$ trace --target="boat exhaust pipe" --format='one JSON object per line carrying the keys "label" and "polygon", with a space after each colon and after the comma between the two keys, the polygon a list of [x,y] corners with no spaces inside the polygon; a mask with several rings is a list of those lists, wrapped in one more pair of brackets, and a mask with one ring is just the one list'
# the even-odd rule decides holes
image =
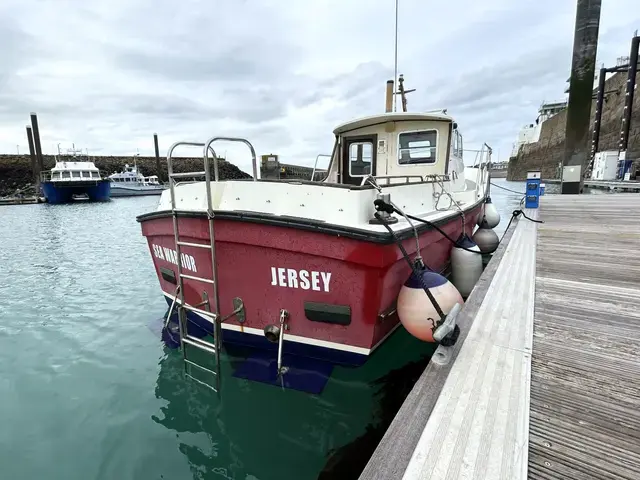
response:
{"label": "boat exhaust pipe", "polygon": [[393,104],[393,98],[394,80],[388,80],[386,86],[386,94],[385,113],[389,113],[392,112]]}

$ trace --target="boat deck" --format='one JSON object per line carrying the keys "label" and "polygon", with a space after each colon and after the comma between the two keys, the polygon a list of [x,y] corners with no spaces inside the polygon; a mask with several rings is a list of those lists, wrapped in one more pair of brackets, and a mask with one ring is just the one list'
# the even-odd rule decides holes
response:
{"label": "boat deck", "polygon": [[542,196],[540,209],[526,212],[531,218],[537,216],[546,223],[537,224],[521,218],[505,237],[511,239],[500,246],[461,313],[460,324],[464,340],[453,347],[451,363],[442,366],[431,363],[423,373],[363,472],[361,478],[408,479],[640,479],[640,291],[640,223],[631,216],[640,210],[640,194]]}

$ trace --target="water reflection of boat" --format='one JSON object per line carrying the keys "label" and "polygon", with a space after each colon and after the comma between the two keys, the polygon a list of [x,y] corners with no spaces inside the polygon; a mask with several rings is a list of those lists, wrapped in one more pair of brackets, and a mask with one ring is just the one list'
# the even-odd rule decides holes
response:
{"label": "water reflection of boat", "polygon": [[[244,358],[226,355],[221,355],[221,371],[224,393],[219,400],[213,401],[211,391],[184,380],[182,356],[174,350],[165,349],[166,354],[161,361],[154,395],[163,402],[159,413],[152,417],[153,421],[176,434],[177,448],[186,459],[195,478],[216,478],[269,479],[294,478],[301,480],[324,478],[350,478],[339,474],[361,470],[381,438],[387,425],[410,390],[434,349],[433,345],[423,343],[402,331],[383,346],[376,357],[359,369],[336,367],[321,396],[303,394],[233,377],[233,370],[243,363]],[[282,457],[286,451],[286,462]]]}

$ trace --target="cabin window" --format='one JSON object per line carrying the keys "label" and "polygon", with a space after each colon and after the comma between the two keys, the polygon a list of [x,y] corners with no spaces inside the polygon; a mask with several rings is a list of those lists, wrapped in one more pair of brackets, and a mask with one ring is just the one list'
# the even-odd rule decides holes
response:
{"label": "cabin window", "polygon": [[93,178],[99,178],[99,172],[91,172],[92,179]]}
{"label": "cabin window", "polygon": [[424,164],[435,163],[437,159],[436,154],[437,130],[427,130],[429,131],[405,132],[400,134],[398,138],[399,147],[398,162],[401,165]]}
{"label": "cabin window", "polygon": [[62,179],[67,179],[71,178],[70,172],[68,171],[63,171],[62,173],[61,171]]}
{"label": "cabin window", "polygon": [[77,171],[73,171],[72,174],[73,177],[76,178],[80,178],[81,176],[81,172]]}
{"label": "cabin window", "polygon": [[62,177],[60,177],[60,172],[54,172],[52,175],[52,180],[58,180]]}
{"label": "cabin window", "polygon": [[349,175],[352,177],[371,175],[371,168],[373,153],[373,144],[370,142],[357,142],[349,144]]}
{"label": "cabin window", "polygon": [[83,171],[82,174],[83,178],[91,178],[91,172],[85,171]]}
{"label": "cabin window", "polygon": [[459,158],[463,158],[463,148],[462,135],[455,129],[452,133],[452,154]]}

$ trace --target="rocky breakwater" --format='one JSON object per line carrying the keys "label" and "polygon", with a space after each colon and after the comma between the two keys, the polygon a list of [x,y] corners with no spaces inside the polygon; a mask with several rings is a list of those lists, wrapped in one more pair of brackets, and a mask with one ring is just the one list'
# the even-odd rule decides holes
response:
{"label": "rocky breakwater", "polygon": [[[22,155],[0,154],[0,196],[15,195],[17,190],[24,195],[31,195],[35,193],[34,176],[29,155]],[[114,156],[91,156],[89,161],[93,161],[97,168],[107,175],[121,171],[126,164],[133,165],[134,159],[130,156],[126,157]],[[162,181],[167,179],[167,169],[166,160],[161,160],[161,172],[157,171],[155,157],[136,157],[137,166],[144,176],[158,175]],[[222,180],[250,178],[252,177],[233,164],[220,158],[219,163],[219,175]],[[203,171],[203,158],[178,158],[174,162],[174,172]],[[44,171],[50,170],[55,164],[55,157],[51,155],[43,155],[44,165]],[[60,160],[66,159],[71,161],[71,157],[65,156],[60,156]],[[78,160],[86,159],[85,157]]]}

